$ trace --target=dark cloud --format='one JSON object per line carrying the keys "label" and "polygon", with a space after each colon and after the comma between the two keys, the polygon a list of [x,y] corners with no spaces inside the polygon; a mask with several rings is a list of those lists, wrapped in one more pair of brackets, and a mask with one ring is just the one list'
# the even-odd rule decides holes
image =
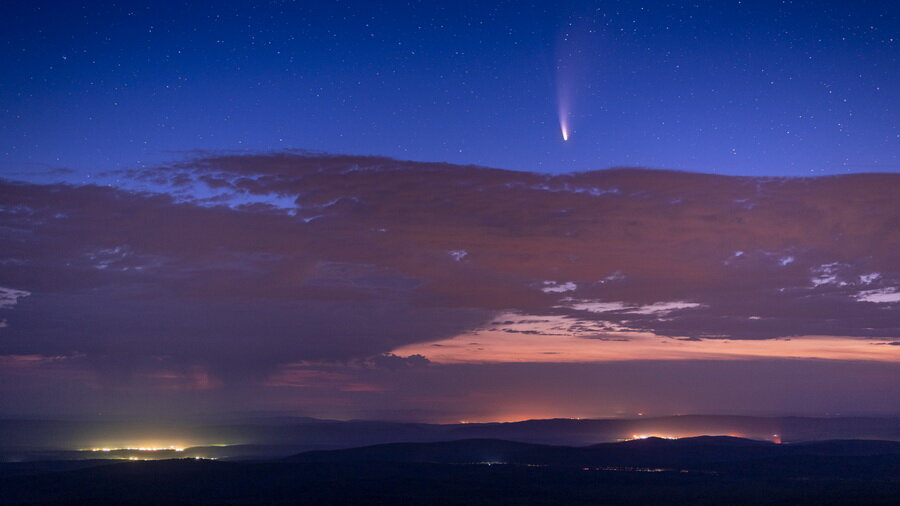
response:
{"label": "dark cloud", "polygon": [[551,176],[467,166],[406,162],[373,157],[280,153],[264,155],[208,156],[161,168],[118,175],[153,192],[93,186],[39,185],[6,181],[0,184],[0,287],[30,293],[14,300],[3,294],[0,355],[78,355],[104,374],[113,376],[156,364],[193,378],[199,366],[226,384],[267,375],[281,365],[305,361],[374,359],[380,364],[402,359],[384,354],[409,343],[434,341],[489,325],[509,325],[513,321],[492,321],[502,312],[569,316],[610,334],[615,328],[688,338],[764,339],[813,334],[891,339],[900,337],[898,302],[866,300],[862,292],[891,293],[900,283],[900,174],[877,174],[798,179],[749,178],[629,169]]}

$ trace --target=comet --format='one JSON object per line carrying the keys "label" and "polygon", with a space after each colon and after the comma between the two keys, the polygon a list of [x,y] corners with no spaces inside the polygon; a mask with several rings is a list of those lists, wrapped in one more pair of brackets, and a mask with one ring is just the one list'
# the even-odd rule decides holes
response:
{"label": "comet", "polygon": [[579,104],[579,97],[584,91],[586,79],[589,74],[591,60],[597,53],[599,29],[593,15],[573,16],[562,28],[555,45],[555,58],[554,63],[558,121],[563,142],[568,142],[573,133],[573,122],[578,115],[573,114],[575,106]]}
{"label": "comet", "polygon": [[561,78],[558,81],[557,97],[558,109],[558,117],[561,135],[564,142],[568,142],[570,135],[570,98],[571,94],[569,90],[570,87],[565,84]]}
{"label": "comet", "polygon": [[562,39],[557,47],[556,78],[557,112],[561,135],[564,142],[569,140],[571,132],[571,112],[574,95],[574,83],[576,78],[573,74],[574,67],[573,54],[577,54],[577,50],[572,48],[572,44],[567,34]]}

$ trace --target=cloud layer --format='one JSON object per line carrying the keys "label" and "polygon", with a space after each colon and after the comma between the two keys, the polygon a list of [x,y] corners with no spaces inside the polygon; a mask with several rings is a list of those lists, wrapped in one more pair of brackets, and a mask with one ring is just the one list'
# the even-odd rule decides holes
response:
{"label": "cloud layer", "polygon": [[[366,362],[365,370],[387,366],[370,360],[396,350],[493,329],[509,336],[528,335],[525,350],[546,327],[497,322],[500,314],[557,319],[583,326],[568,334],[593,347],[639,334],[677,341],[772,340],[772,355],[778,355],[778,339],[834,335],[888,350],[900,337],[900,174],[878,174],[799,179],[768,179],[625,169],[553,176],[447,164],[403,162],[383,158],[279,153],[262,155],[207,155],[170,166],[120,174],[121,188],[0,182],[0,320],[0,357],[52,357],[56,368],[65,356],[81,365],[96,386],[164,384],[177,389],[210,389],[252,383],[309,384],[309,373],[296,374],[296,364]],[[332,389],[340,374],[320,384]]]}

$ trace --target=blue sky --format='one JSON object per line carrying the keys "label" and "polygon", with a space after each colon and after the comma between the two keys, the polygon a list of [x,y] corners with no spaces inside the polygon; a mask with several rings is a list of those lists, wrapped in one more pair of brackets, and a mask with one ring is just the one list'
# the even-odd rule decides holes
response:
{"label": "blue sky", "polygon": [[[273,2],[202,2],[33,2],[16,4],[0,24],[5,35],[0,57],[6,72],[0,83],[0,175],[37,180],[40,172],[62,167],[76,170],[75,180],[89,180],[100,172],[181,160],[194,151],[264,151],[294,149],[446,162],[555,173],[621,166],[644,166],[719,173],[774,176],[896,171],[900,164],[900,68],[897,64],[900,8],[885,2],[696,1],[692,2]],[[556,103],[560,92],[571,97],[571,140],[561,141]]]}

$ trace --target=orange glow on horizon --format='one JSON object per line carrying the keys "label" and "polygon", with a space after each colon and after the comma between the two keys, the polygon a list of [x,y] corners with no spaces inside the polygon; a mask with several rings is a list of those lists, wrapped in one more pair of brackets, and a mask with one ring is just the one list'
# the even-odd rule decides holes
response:
{"label": "orange glow on horizon", "polygon": [[105,447],[85,449],[81,451],[102,452],[133,451],[149,452],[168,451],[182,452],[186,449],[184,447],[171,445],[163,447],[161,446],[154,446],[125,447]]}
{"label": "orange glow on horizon", "polygon": [[842,336],[801,336],[788,339],[738,340],[718,339],[686,340],[647,333],[623,331],[611,331],[599,336],[568,333],[559,329],[570,325],[574,322],[566,317],[511,314],[499,315],[497,319],[516,319],[541,320],[541,323],[518,326],[512,333],[499,329],[481,329],[436,342],[412,344],[395,349],[393,353],[403,356],[420,354],[437,363],[451,364],[470,363],[578,363],[637,360],[682,360],[695,359],[718,360],[774,359],[814,359],[900,362],[900,346],[878,346],[876,340]]}

